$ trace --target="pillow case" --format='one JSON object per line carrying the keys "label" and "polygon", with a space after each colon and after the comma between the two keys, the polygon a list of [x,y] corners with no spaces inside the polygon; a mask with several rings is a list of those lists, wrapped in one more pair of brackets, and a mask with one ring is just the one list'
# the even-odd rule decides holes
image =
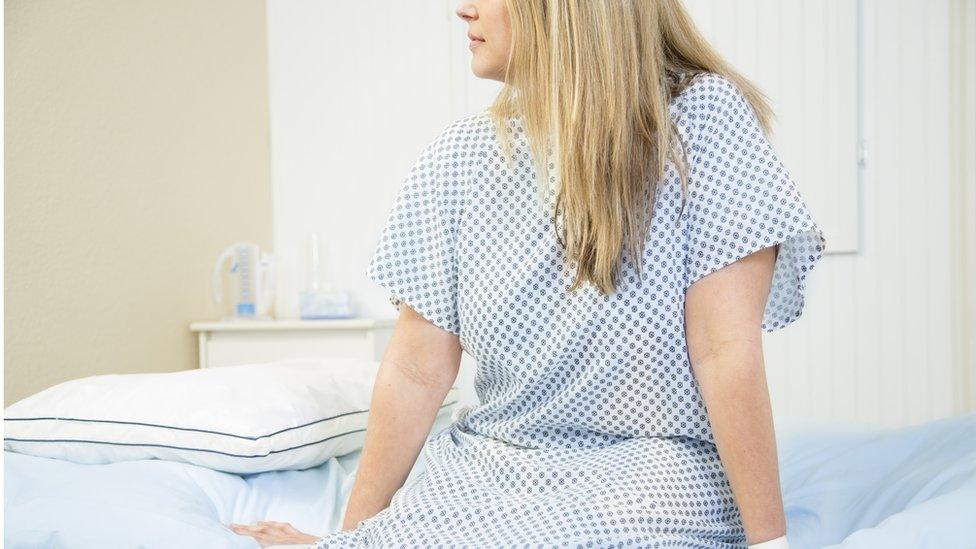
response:
{"label": "pillow case", "polygon": [[[363,447],[373,383],[381,362],[337,357],[318,357],[163,373],[97,375],[60,383],[5,408],[4,448],[14,452],[87,464],[101,464],[140,459],[160,459],[193,464],[225,472],[241,474],[310,468]],[[458,399],[458,388],[451,387],[438,414],[450,414]]]}

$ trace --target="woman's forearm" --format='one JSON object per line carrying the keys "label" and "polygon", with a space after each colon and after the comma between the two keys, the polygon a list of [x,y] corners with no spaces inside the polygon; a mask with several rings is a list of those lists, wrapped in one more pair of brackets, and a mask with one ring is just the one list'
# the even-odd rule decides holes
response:
{"label": "woman's forearm", "polygon": [[429,379],[386,359],[378,371],[372,396],[364,445],[342,525],[343,530],[353,530],[360,521],[371,517],[389,505],[393,495],[404,483],[418,456],[453,380],[447,378]]}
{"label": "woman's forearm", "polygon": [[722,351],[695,366],[695,372],[708,413],[716,446],[724,466],[745,527],[748,543],[753,544],[777,538],[786,534],[786,523],[781,495],[774,428],[761,348],[753,342],[745,342],[740,345],[732,344],[724,346]]}

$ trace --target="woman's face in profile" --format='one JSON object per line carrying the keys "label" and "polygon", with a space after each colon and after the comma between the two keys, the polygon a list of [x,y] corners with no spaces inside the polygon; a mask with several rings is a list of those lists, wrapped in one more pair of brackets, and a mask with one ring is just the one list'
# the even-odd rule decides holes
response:
{"label": "woman's face in profile", "polygon": [[466,0],[459,3],[456,14],[468,24],[469,49],[472,55],[471,68],[475,75],[482,78],[504,81],[504,74],[510,47],[510,28],[506,0]]}

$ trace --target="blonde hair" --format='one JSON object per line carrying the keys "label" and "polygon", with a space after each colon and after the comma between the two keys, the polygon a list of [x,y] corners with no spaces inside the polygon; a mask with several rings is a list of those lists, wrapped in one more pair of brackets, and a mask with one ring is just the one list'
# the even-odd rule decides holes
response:
{"label": "blonde hair", "polygon": [[679,0],[507,0],[512,38],[503,87],[488,111],[510,166],[512,149],[507,118],[521,117],[537,171],[540,197],[547,190],[550,177],[549,153],[553,153],[553,177],[558,183],[552,221],[567,259],[578,266],[570,292],[589,281],[606,295],[617,289],[622,255],[626,249],[640,273],[646,234],[653,216],[655,190],[666,174],[666,162],[671,159],[679,173],[683,194],[687,194],[687,168],[684,147],[668,112],[669,100],[686,87],[697,73],[710,72],[724,76],[737,86],[754,110],[764,132],[768,134],[773,113],[763,93],[729,65],[703,38]]}

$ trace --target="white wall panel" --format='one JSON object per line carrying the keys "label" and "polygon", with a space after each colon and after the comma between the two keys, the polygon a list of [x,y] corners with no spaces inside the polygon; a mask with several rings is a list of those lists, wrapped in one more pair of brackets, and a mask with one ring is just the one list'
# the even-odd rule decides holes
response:
{"label": "white wall panel", "polygon": [[272,154],[275,248],[283,267],[278,285],[277,317],[298,317],[297,293],[304,285],[303,253],[307,231],[319,231],[325,242],[322,250],[329,281],[358,295],[373,295],[372,311],[389,315],[389,310],[362,273],[395,194],[421,149],[455,117],[455,92],[451,80],[450,62],[456,45],[450,40],[449,11],[445,2],[392,2],[384,0],[359,0],[351,2],[308,0],[269,0],[268,7]]}
{"label": "white wall panel", "polygon": [[950,140],[950,44],[947,31],[952,17],[947,0],[863,0],[863,126],[869,150],[861,192],[862,238],[859,253],[827,256],[812,276],[807,312],[797,324],[766,338],[767,369],[777,414],[817,420],[856,421],[890,426],[911,424],[964,411],[967,397],[955,391],[966,365],[952,358],[954,328],[952,324],[952,228],[949,222],[951,189],[963,183],[949,174],[954,153],[972,155]]}

